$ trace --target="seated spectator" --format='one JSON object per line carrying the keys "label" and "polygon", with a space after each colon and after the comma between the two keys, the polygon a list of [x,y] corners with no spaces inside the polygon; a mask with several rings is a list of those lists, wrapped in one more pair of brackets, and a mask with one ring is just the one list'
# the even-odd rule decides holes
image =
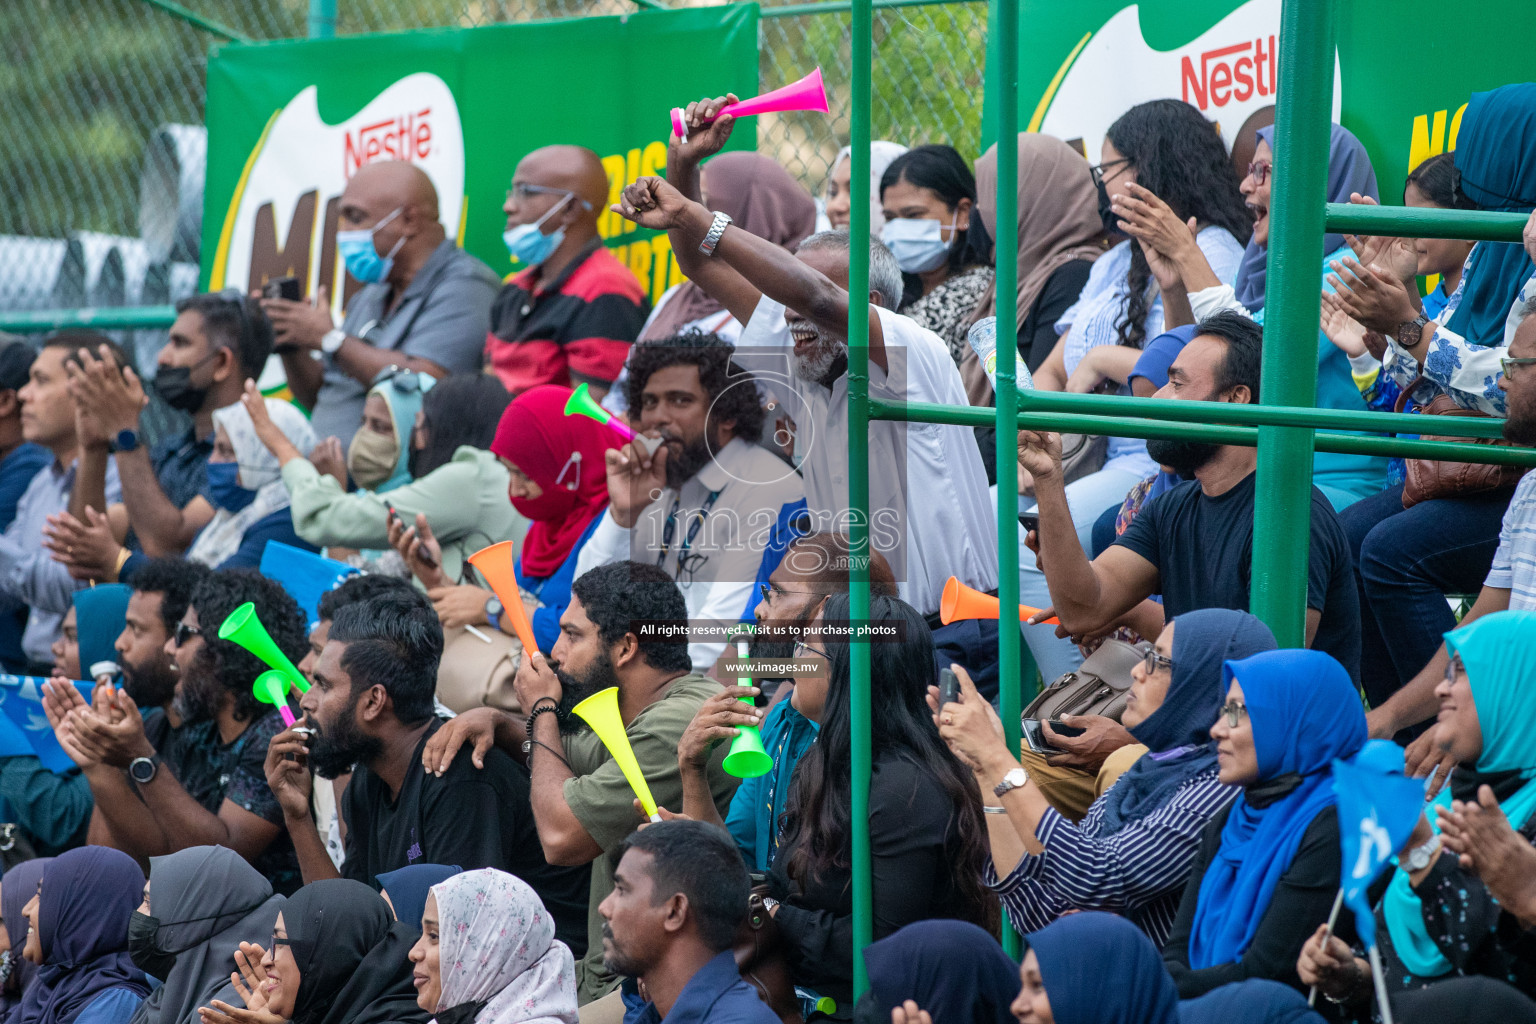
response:
{"label": "seated spectator", "polygon": [[29,925],[23,955],[39,969],[10,1018],[22,1024],[126,1024],[151,989],[147,977],[134,964],[127,949],[129,921],[143,890],[144,876],[128,855],[94,845],[65,852],[45,865],[43,877],[22,911]]}
{"label": "seated spectator", "polygon": [[[735,839],[750,870],[765,873],[775,860],[782,836],[778,825],[791,785],[794,768],[817,735],[819,724],[802,714],[784,691],[793,689],[794,679],[779,688],[766,715],[739,702],[745,691],[730,683],[701,705],[678,743],[678,764],[682,782],[684,816],[725,827]],[[822,533],[795,539],[761,590],[762,599],[755,608],[756,627],[749,653],[754,660],[790,661],[802,635],[832,596],[849,592],[849,560],[847,536]],[[773,768],[766,774],[742,780],[723,819],[716,809],[708,771],[717,744],[734,738],[737,726],[759,723],[762,743],[773,759]],[[884,557],[874,550],[869,567],[872,596],[896,598],[897,587]],[[767,693],[767,679],[756,677],[751,693]]]}
{"label": "seated spectator", "polygon": [[464,872],[458,865],[412,864],[406,867],[382,873],[377,876],[380,892],[396,921],[413,928],[420,934],[423,915],[432,886]]}
{"label": "seated spectator", "polygon": [[1158,958],[1156,947],[1133,925],[1109,913],[1084,913],[1066,917],[1024,938],[1028,949],[1019,972],[1023,984],[1011,1008],[1019,1021],[1134,1021],[1138,1024],[1222,1024],[1239,1019],[1247,1024],[1322,1024],[1324,1018],[1308,1010],[1305,998],[1282,984],[1265,980],[1252,980],[1184,1002]]}
{"label": "seated spectator", "polygon": [[[51,460],[48,449],[25,439],[21,420],[21,403],[17,393],[28,384],[30,368],[36,356],[34,347],[19,337],[0,333],[0,531],[7,529],[16,517],[20,500],[33,480]],[[28,663],[20,645],[27,618],[27,607],[14,605],[0,608],[0,667],[11,674],[24,672]]]}
{"label": "seated spectator", "polygon": [[[986,858],[980,800],[971,776],[942,743],[925,702],[928,686],[935,681],[932,639],[920,615],[897,598],[871,598],[869,621],[895,625],[899,639],[871,644],[871,740],[875,759],[869,799],[869,824],[875,896],[874,937],[878,939],[915,920],[944,916],[995,928],[997,902],[981,880]],[[796,984],[849,1007],[852,1003],[852,914],[851,869],[845,857],[849,839],[850,645],[847,636],[849,598],[839,594],[827,601],[819,619],[799,648],[826,663],[825,677],[799,679],[790,698],[799,712],[822,726],[817,739],[797,765],[782,825],[781,847],[769,876],[773,913]]]}
{"label": "seated spectator", "polygon": [[[18,501],[13,519],[0,536],[0,607],[31,609],[22,638],[25,674],[48,676],[53,642],[72,603],[72,594],[81,584],[45,549],[50,517],[66,510],[75,484],[79,452],[91,439],[80,437],[77,408],[70,398],[66,365],[80,349],[97,350],[102,345],[114,346],[105,336],[91,331],[61,331],[46,339],[28,371],[28,381],[18,392],[22,438],[47,450],[52,456],[49,464],[35,474]],[[126,528],[121,506],[122,496],[115,467],[108,467],[105,488],[105,506],[94,511],[113,516],[119,532]],[[120,348],[114,351],[121,365],[128,361]],[[85,418],[84,425],[91,430],[95,421]]]}
{"label": "seated spectator", "polygon": [[[579,942],[583,926],[581,896],[584,873],[547,865],[530,816],[527,773],[501,752],[490,752],[481,771],[467,750],[441,773],[417,772],[425,745],[444,723],[435,716],[432,699],[442,647],[442,629],[422,595],[403,590],[339,608],[314,672],[315,683],[299,702],[313,735],[288,729],[272,737],[265,763],[266,778],[280,806],[306,882],[343,876],[372,884],[378,875],[420,861],[476,867],[496,866],[512,871],[540,890],[565,934]],[[310,812],[311,769],[323,779],[354,772],[339,805],[346,825],[344,861],[340,873],[327,852]]]}
{"label": "seated spectator", "polygon": [[597,222],[609,199],[609,180],[597,154],[579,145],[551,145],[534,150],[519,161],[503,209],[507,218],[504,239],[513,260],[525,268],[501,289],[491,309],[490,332],[484,339],[487,363],[514,397],[536,386],[548,384],[570,387],[586,382],[599,399],[617,377],[647,315],[645,291],[633,273],[605,248]]}
{"label": "seated spectator", "polygon": [[[600,738],[571,709],[583,699],[609,687],[618,687],[621,716],[638,765],[658,805],[680,808],[682,801],[676,754],[680,738],[701,705],[718,691],[717,683],[691,673],[686,638],[668,636],[640,637],[636,623],[686,619],[684,600],[672,579],[653,566],[624,561],[592,570],[575,581],[571,601],[561,618],[559,638],[548,654],[523,658],[515,683],[529,725],[491,707],[471,710],[447,722],[423,751],[422,764],[440,774],[468,742],[479,757],[494,744],[527,758],[532,774],[532,806],[540,842],[550,864],[591,865],[585,954],[576,971],[583,1004],[615,989],[618,979],[602,967],[603,920],[597,909],[613,888],[614,851],[642,820],[631,787]],[[714,754],[709,775],[717,812],[723,811],[737,782],[720,767],[727,748],[719,747]]]}
{"label": "seated spectator", "polygon": [[[1148,442],[1154,460],[1189,479],[1143,507],[1126,531],[1096,559],[1089,561],[1077,539],[1061,474],[1059,435],[1020,431],[1018,460],[1034,480],[1040,507],[1039,532],[1026,535],[1025,543],[1037,552],[1063,632],[1086,637],[1125,623],[1147,638],[1158,635],[1161,615],[1176,616],[1200,607],[1248,608],[1256,459],[1253,448],[1164,440]],[[1246,403],[1259,400],[1260,327],[1236,313],[1220,312],[1204,322],[1170,368],[1168,385],[1156,397]],[[1337,658],[1354,677],[1358,672],[1358,605],[1342,529],[1325,496],[1313,488],[1306,633],[1308,644]],[[1145,598],[1161,593],[1164,611],[1147,618]],[[1144,613],[1127,621],[1132,610]]]}
{"label": "seated spectator", "polygon": [[[238,402],[245,379],[260,376],[272,351],[272,326],[257,301],[229,291],[188,297],[176,303],[177,317],[157,358],[156,375],[149,385],[167,405],[192,419],[186,430],[149,448],[140,443],[140,415],[149,402],[143,385],[131,365],[120,364],[110,350],[80,352],[80,368],[71,372],[71,393],[98,424],[103,437],[83,449],[79,481],[68,510],[79,527],[88,527],[87,505],[101,512],[108,460],[112,462],[122,483],[124,505],[139,545],[148,557],[181,555],[215,514],[205,467],[214,448],[214,411]],[[114,578],[118,564],[88,566],[96,578]]]}
{"label": "seated spectator", "polygon": [[[842,233],[814,235],[802,242],[795,257],[739,228],[724,227],[711,258],[698,249],[714,224],[708,210],[684,198],[668,181],[644,177],[626,189],[617,208],[627,219],[668,233],[684,272],[746,323],[740,350],[766,349],[776,353],[771,367],[754,367],[762,377],[793,392],[808,422],[795,452],[804,480],[812,530],[837,529],[848,515],[846,402],[849,237]],[[950,576],[985,592],[996,585],[995,520],[986,505],[985,476],[972,432],[966,427],[872,422],[869,428],[870,508],[882,510],[882,529],[871,531],[911,603],[930,620],[941,655],[968,667],[983,693],[996,692],[996,623],[968,619],[942,627],[936,617],[943,585]],[[869,308],[869,354],[873,367],[871,396],[896,403],[919,401],[964,405],[964,387],[941,339],[891,310],[900,299],[899,269],[885,246],[870,242],[870,295],[857,297],[856,305]],[[729,137],[731,121],[691,124],[689,145],[675,150],[669,174],[681,179],[689,165],[719,150]]]}
{"label": "seated spectator", "polygon": [[[1461,618],[1462,627],[1501,610],[1536,610],[1536,473],[1524,475],[1504,513],[1498,543],[1474,604]],[[1532,302],[1508,351],[1508,365],[1497,384],[1506,399],[1508,414],[1503,427],[1504,438],[1516,444],[1536,446],[1536,307]],[[1434,718],[1440,705],[1433,692],[1447,672],[1448,648],[1442,644],[1428,656],[1428,661],[1390,699],[1373,706],[1368,718],[1373,736],[1388,737]],[[1441,586],[1456,559],[1448,559],[1415,586],[1412,605],[1416,614],[1403,613],[1407,601],[1400,597],[1399,615],[1406,615],[1422,628],[1441,619]],[[1435,768],[1442,785],[1454,760],[1434,745],[1432,729],[1420,735],[1407,749],[1408,772],[1427,775]],[[1465,505],[1465,499],[1436,499],[1418,504],[1403,514],[1411,515],[1422,508],[1437,532],[1467,519],[1440,519],[1430,506],[1440,506],[1442,511]],[[1415,635],[1414,648],[1422,652],[1429,648]],[[1382,529],[1403,518],[1395,515]],[[1385,562],[1372,562],[1372,568],[1385,567]],[[1446,629],[1455,628],[1448,618]]]}
{"label": "seated spectator", "polygon": [[612,890],[597,908],[604,923],[603,957],[606,970],[642,983],[649,999],[634,1021],[639,1024],[776,1024],[780,1019],[741,977],[732,951],[737,931],[746,914],[751,882],[726,833],[703,823],[674,821],[651,825],[621,842]]}
{"label": "seated spectator", "polygon": [[[257,985],[235,981],[235,987],[246,1008],[263,1021],[288,1021],[294,1024],[426,1024],[430,1017],[416,1007],[408,949],[383,900],[372,890],[355,880],[331,878],[306,885],[283,904],[272,933],[272,946],[261,956]],[[223,999],[213,999],[198,1010],[201,1024],[235,1024],[253,1019]]]}
{"label": "seated spectator", "polygon": [[488,449],[508,399],[498,381],[481,373],[452,375],[416,397],[419,409],[406,421],[402,391],[432,380],[403,370],[370,392],[368,408],[384,405],[390,416],[365,416],[364,428],[354,437],[353,450],[358,451],[361,440],[387,436],[373,428],[388,426],[389,451],[379,454],[377,473],[389,460],[392,474],[379,486],[369,490],[353,468],[352,475],[361,489],[348,492],[343,481],[323,472],[302,456],[264,412],[251,389],[244,400],[260,439],[281,465],[283,482],[290,496],[294,532],[311,545],[365,550],[389,548],[390,507],[412,524],[417,514],[425,515],[442,550],[442,571],[453,580],[462,576],[465,556],[493,543],[518,537],[523,520],[507,502],[508,474]]}
{"label": "seated spectator", "polygon": [[431,886],[420,922],[421,936],[409,955],[416,968],[418,1007],[440,1020],[454,1020],[469,1024],[577,1024],[577,1010],[574,962],[571,950],[555,936],[553,921],[536,893],[525,881],[501,871],[488,868],[459,874]]}
{"label": "seated spectator", "polygon": [[263,767],[269,742],[283,728],[277,709],[258,701],[251,682],[268,667],[242,647],[217,635],[228,615],[247,602],[278,648],[291,659],[302,658],[304,631],[298,606],[278,585],[250,572],[212,572],[196,586],[186,611],[164,648],[176,665],[177,684],[173,709],[182,723],[169,734],[174,738],[161,749],[150,740],[138,706],[119,690],[106,714],[85,706],[73,687],[50,687],[50,715],[69,719],[58,733],[61,744],[83,767],[97,805],[92,834],[142,860],[194,846],[223,845],[236,851],[260,871],[278,892],[291,893],[300,882],[293,845],[283,829],[283,811],[266,782]]}
{"label": "seated spectator", "polygon": [[260,301],[275,330],[276,348],[295,399],[312,413],[316,436],[338,438],[344,450],[361,424],[366,391],[382,371],[393,364],[437,377],[477,371],[499,278],[483,263],[458,247],[440,224],[437,192],[427,174],[410,162],[377,161],[356,170],[340,198],[337,245],[349,279],[364,285],[349,301],[339,327],[334,320],[332,297],[322,285],[309,302],[266,297]]}
{"label": "seated spectator", "polygon": [[1129,918],[1159,946],[1168,936],[1207,823],[1237,796],[1237,789],[1218,780],[1217,753],[1209,732],[1222,704],[1222,664],[1276,648],[1269,629],[1249,614],[1217,608],[1185,613],[1168,623],[1146,661],[1135,669],[1122,721],[1134,760],[1075,824],[1048,803],[1047,789],[1014,759],[1002,741],[1001,724],[989,705],[967,692],[962,702],[938,709],[939,731],[959,759],[973,767],[983,800],[1006,811],[986,818],[993,851],[984,878],[1001,896],[1011,920],[1020,931],[1033,931],[1076,909],[1110,910]]}
{"label": "seated spectator", "polygon": [[[257,569],[268,541],[274,540],[310,551],[318,550],[296,534],[289,509],[290,497],[282,482],[279,462],[259,439],[249,412],[243,402],[214,412],[215,432],[214,450],[208,461],[209,488],[217,513],[196,537],[186,558],[219,569]],[[269,418],[301,454],[308,454],[315,446],[315,436],[309,424],[294,406],[279,399],[262,399]]]}
{"label": "seated spectator", "polygon": [[6,871],[0,879],[0,922],[4,925],[0,939],[5,943],[4,958],[9,967],[8,975],[0,985],[0,1011],[8,1014],[20,1004],[23,995],[40,969],[23,955],[31,924],[22,909],[37,892],[44,867],[53,860],[48,856],[23,861]]}
{"label": "seated spectator", "polygon": [[[547,385],[520,395],[506,407],[490,447],[509,477],[506,494],[514,510],[530,521],[514,566],[535,637],[543,651],[552,649],[560,632],[559,622],[569,600],[580,552],[596,530],[609,498],[603,456],[614,435],[588,417],[563,415],[569,390]],[[445,628],[485,624],[513,636],[513,624],[495,593],[442,571],[443,555],[432,525],[419,511],[413,525],[391,525],[389,538],[426,589]]]}
{"label": "seated spectator", "polygon": [[[1225,308],[1263,321],[1271,191],[1273,183],[1275,129],[1270,125],[1257,131],[1258,145],[1241,187],[1244,198],[1254,215],[1253,234],[1234,281],[1224,267],[1214,267],[1192,240],[1183,215],[1156,187],[1144,182],[1116,199],[1115,212],[1125,230],[1155,253],[1158,286],[1173,312],[1168,325],[1196,323]],[[1318,452],[1314,456],[1314,482],[1338,512],[1381,491],[1386,483],[1386,460],[1380,457]],[[1346,203],[1353,196],[1367,196],[1373,203],[1378,195],[1375,174],[1365,149],[1349,130],[1335,124],[1331,129],[1327,200]],[[1316,407],[1364,412],[1367,407],[1355,383],[1347,356],[1319,332]],[[1344,238],[1336,233],[1326,235],[1320,278],[1346,253]]]}
{"label": "seated spectator", "polygon": [[[1289,650],[1264,653],[1223,665],[1227,701],[1209,735],[1216,741],[1221,783],[1244,788],[1235,802],[1209,822],[1163,955],[1181,998],[1190,998],[1250,977],[1275,980],[1299,987],[1295,960],[1307,936],[1326,919],[1341,877],[1339,830],[1331,778],[1332,760],[1352,757],[1366,741],[1366,730],[1358,693],[1339,663],[1322,652]],[[1350,932],[1349,922],[1340,918],[1338,931]]]}
{"label": "seated spectator", "polygon": [[[851,185],[851,146],[844,146],[838,152],[828,172],[822,199],[823,211],[816,226],[816,232],[832,230],[846,231],[850,229],[852,192]],[[871,236],[878,236],[884,225],[883,211],[880,200],[880,185],[885,172],[896,159],[909,150],[907,146],[884,140],[875,140],[870,143],[870,183],[869,198],[870,210],[869,229]],[[696,138],[699,125],[695,120],[688,120],[689,139]],[[734,101],[734,94],[722,98],[727,101]]]}
{"label": "seated spectator", "polygon": [[977,210],[977,180],[961,155],[952,146],[922,145],[907,151],[890,164],[881,177],[878,191],[884,223],[880,230],[881,241],[890,249],[904,275],[905,287],[898,311],[945,340],[958,366],[969,347],[965,337],[978,304],[992,289],[993,271],[985,262],[986,254],[975,249],[971,221]]}
{"label": "seated spectator", "polygon": [[284,898],[273,894],[270,884],[233,850],[216,846],[190,848],[153,860],[149,879],[144,888],[143,901],[129,925],[128,951],[135,965],[146,974],[162,982],[139,1007],[129,1024],[188,1024],[196,1018],[198,1008],[214,997],[228,1001],[237,994],[229,979],[242,968],[236,955],[247,945],[268,941]]}
{"label": "seated spectator", "polygon": [[[1527,993],[1536,991],[1536,964],[1530,963],[1523,928],[1501,927],[1501,899],[1483,880],[1460,864],[1456,854],[1442,845],[1436,807],[1429,807],[1404,845],[1377,910],[1377,940],[1389,992],[1435,987],[1448,978],[1480,975],[1511,982]],[[1536,811],[1536,787],[1527,778],[1536,768],[1536,751],[1529,742],[1529,723],[1536,719],[1536,651],[1528,641],[1536,624],[1536,612],[1504,611],[1482,617],[1473,625],[1445,634],[1454,655],[1446,677],[1436,690],[1441,702],[1440,722],[1433,728],[1434,742],[1467,767],[1452,774],[1451,795],[1464,802],[1476,802],[1479,788],[1491,784],[1511,825],[1527,837]],[[1324,955],[1322,928],[1304,946],[1297,968],[1305,984],[1317,984],[1327,997],[1367,1013],[1374,994],[1371,964],[1342,943],[1330,941]],[[1448,815],[1450,801],[1443,792],[1436,802]]]}
{"label": "seated spectator", "polygon": [[[805,512],[804,489],[798,474],[761,444],[764,412],[751,377],[732,361],[732,346],[710,335],[692,333],[637,345],[630,354],[626,387],[631,417],[646,437],[665,441],[653,454],[639,438],[605,453],[608,507],[577,560],[577,577],[597,566],[631,559],[655,564],[673,577],[685,596],[688,620],[726,630],[744,619],[756,603],[755,587],[775,569],[793,532],[792,523]],[[727,644],[707,636],[689,645],[694,670],[707,673]]]}
{"label": "seated spectator", "polygon": [[949,920],[917,921],[866,947],[862,952],[870,984],[853,1009],[854,1024],[890,1024],[899,1009],[908,1024],[914,1024],[915,1010],[926,1012],[933,1021],[970,1021],[974,1024],[1011,1024],[1015,1019],[1009,1009],[1018,990],[1018,970],[992,935],[972,923]]}

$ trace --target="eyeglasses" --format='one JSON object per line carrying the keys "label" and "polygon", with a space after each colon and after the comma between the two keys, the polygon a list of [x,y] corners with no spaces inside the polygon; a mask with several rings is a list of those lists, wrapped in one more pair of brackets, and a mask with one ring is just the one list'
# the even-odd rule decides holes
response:
{"label": "eyeglasses", "polygon": [[507,195],[509,200],[527,201],[538,195],[568,196],[577,200],[584,209],[591,210],[591,204],[577,196],[569,190],[524,183],[516,183],[508,191]]}
{"label": "eyeglasses", "polygon": [[1272,169],[1272,164],[1268,162],[1260,162],[1256,161],[1250,163],[1247,168],[1248,177],[1252,177],[1256,185],[1263,185],[1267,179]]}
{"label": "eyeglasses", "polygon": [[796,641],[794,647],[794,655],[797,659],[801,653],[803,651],[830,661],[830,655],[826,652],[801,641]]}
{"label": "eyeglasses", "polygon": [[183,622],[178,622],[173,633],[173,640],[175,648],[180,648],[194,636],[202,636],[202,629]]}
{"label": "eyeglasses", "polygon": [[1501,369],[1504,376],[1509,379],[1513,380],[1515,376],[1513,370],[1536,364],[1536,357],[1521,357],[1513,358],[1505,357],[1500,360]]}
{"label": "eyeglasses", "polygon": [[281,946],[291,947],[291,939],[287,937],[280,937],[274,932],[271,937],[271,943],[268,952],[275,954],[276,949]]}
{"label": "eyeglasses", "polygon": [[1149,675],[1154,673],[1160,668],[1166,668],[1171,671],[1174,667],[1174,660],[1164,657],[1154,649],[1149,647],[1144,651],[1143,658],[1144,671]]}
{"label": "eyeglasses", "polygon": [[1110,179],[1117,176],[1117,174],[1111,174],[1106,177],[1105,171],[1109,169],[1132,163],[1131,158],[1123,158],[1091,166],[1090,173],[1096,185],[1102,186]]}
{"label": "eyeglasses", "polygon": [[423,392],[429,389],[431,385],[428,381],[436,381],[428,375],[424,375],[414,370],[393,364],[381,370],[373,379],[369,387],[376,387],[388,381],[401,394],[413,394]]}
{"label": "eyeglasses", "polygon": [[1244,703],[1230,699],[1220,708],[1220,715],[1225,717],[1230,727],[1237,728],[1241,719],[1247,715],[1248,711]]}
{"label": "eyeglasses", "polygon": [[1459,675],[1465,671],[1463,664],[1459,656],[1451,658],[1447,664],[1444,677],[1446,682],[1453,685]]}

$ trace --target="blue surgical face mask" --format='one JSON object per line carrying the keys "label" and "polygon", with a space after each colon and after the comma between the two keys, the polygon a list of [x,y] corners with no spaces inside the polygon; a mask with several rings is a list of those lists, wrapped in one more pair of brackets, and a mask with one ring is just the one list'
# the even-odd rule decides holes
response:
{"label": "blue surgical face mask", "polygon": [[958,215],[950,223],[950,240],[943,239],[943,222],[930,219],[897,218],[886,221],[881,233],[881,240],[895,257],[901,270],[906,273],[916,274],[936,270],[947,260],[953,243],[954,229]]}
{"label": "blue surgical face mask", "polygon": [[568,193],[535,222],[516,226],[505,231],[503,235],[504,242],[513,258],[531,267],[540,265],[550,257],[563,241],[565,236],[564,228],[559,228],[547,235],[540,230],[543,223],[574,197],[574,193]]}
{"label": "blue surgical face mask", "polygon": [[241,487],[238,481],[239,466],[237,462],[210,462],[206,466],[209,489],[209,496],[215,506],[233,512],[238,512],[249,506],[258,492]]}
{"label": "blue surgical face mask", "polygon": [[405,241],[403,235],[387,255],[380,256],[374,243],[374,234],[402,212],[403,208],[398,208],[380,221],[373,228],[336,232],[336,244],[347,270],[355,279],[364,284],[373,284],[385,281],[393,265],[393,259]]}

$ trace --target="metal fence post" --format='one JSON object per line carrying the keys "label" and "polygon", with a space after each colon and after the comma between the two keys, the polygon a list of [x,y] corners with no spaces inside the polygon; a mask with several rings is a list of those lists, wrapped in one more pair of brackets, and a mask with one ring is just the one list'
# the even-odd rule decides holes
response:
{"label": "metal fence post", "polygon": [[307,25],[309,37],[323,39],[334,38],[337,18],[337,8],[338,0],[310,0]]}
{"label": "metal fence post", "polygon": [[[1324,210],[1317,198],[1326,194],[1335,41],[1333,0],[1285,0],[1282,7],[1274,165],[1261,388],[1264,403],[1292,406],[1316,404],[1318,318]],[[1313,449],[1311,430],[1305,427],[1261,426],[1259,432],[1254,535],[1250,608],[1270,626],[1282,647],[1304,645]]]}
{"label": "metal fence post", "polygon": [[[848,361],[848,491],[850,534],[850,618],[859,624],[869,619],[869,497],[868,434],[870,162],[871,70],[873,41],[871,0],[854,0],[851,15],[851,127]],[[872,880],[868,806],[872,762],[871,737],[870,653],[868,638],[850,637],[851,806],[853,894],[853,971],[855,1000],[869,985],[861,951],[873,941]]]}

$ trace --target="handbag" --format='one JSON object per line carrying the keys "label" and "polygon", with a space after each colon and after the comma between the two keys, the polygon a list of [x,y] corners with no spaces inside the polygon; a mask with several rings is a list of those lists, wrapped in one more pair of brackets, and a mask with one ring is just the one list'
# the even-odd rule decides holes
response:
{"label": "handbag", "polygon": [[516,638],[485,626],[479,631],[492,640],[489,644],[463,627],[444,630],[444,646],[437,679],[437,698],[456,714],[484,705],[513,713],[522,711],[512,684],[521,659],[522,646]]}
{"label": "handbag", "polygon": [[[1514,487],[1526,471],[1525,467],[1438,461],[1422,459],[1406,459],[1405,464],[1405,479],[1402,502],[1405,509],[1421,501],[1478,494]],[[1494,418],[1483,412],[1461,408],[1444,392],[1436,395],[1422,411],[1427,415]],[[1396,411],[1402,412],[1409,396],[1425,378],[1420,375],[1398,398]],[[1511,442],[1500,438],[1469,440],[1478,445],[1512,446]],[[1448,436],[1421,435],[1423,440],[1465,442],[1469,439]]]}
{"label": "handbag", "polygon": [[1132,669],[1143,661],[1145,647],[1109,638],[1075,670],[1064,674],[1048,685],[1022,712],[1022,719],[1056,719],[1064,715],[1097,715],[1120,721],[1132,681]]}
{"label": "handbag", "polygon": [[748,900],[748,912],[739,927],[733,943],[733,952],[739,973],[783,1024],[803,1024],[799,1001],[787,958],[774,919],[763,902],[768,890],[767,884],[753,888]]}

